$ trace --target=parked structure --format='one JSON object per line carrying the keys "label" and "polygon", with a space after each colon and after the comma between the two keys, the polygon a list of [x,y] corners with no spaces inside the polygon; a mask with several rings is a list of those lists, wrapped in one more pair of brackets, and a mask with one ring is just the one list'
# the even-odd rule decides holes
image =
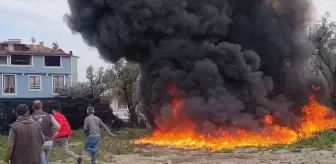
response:
{"label": "parked structure", "polygon": [[121,103],[119,98],[115,92],[114,93],[113,89],[109,89],[101,94],[101,98],[105,100],[110,102],[110,108],[111,108],[114,115],[125,122],[128,122],[129,120],[129,110],[126,106]]}
{"label": "parked structure", "polygon": [[60,93],[68,86],[78,82],[77,64],[77,60],[79,57],[73,55],[71,50],[68,54],[61,49],[60,50],[55,42],[51,48],[45,47],[42,41],[38,44],[35,44],[35,39],[32,39],[33,44],[23,44],[20,39],[9,39],[8,41],[0,42],[0,75],[1,79],[0,84],[1,91],[0,94],[0,98],[39,98],[46,97],[44,98],[53,97]]}
{"label": "parked structure", "polygon": [[110,107],[112,108],[113,112],[114,115],[119,118],[125,122],[128,122],[129,120],[129,109],[125,106],[121,104],[118,98],[114,97],[113,97],[110,102]]}
{"label": "parked structure", "polygon": [[[117,95],[117,94],[113,92],[113,89],[110,89],[101,94],[101,98],[105,100],[105,101],[109,101],[110,105],[110,109],[111,108],[114,115],[121,120],[126,123],[129,123],[130,114],[127,105],[121,103],[120,99]],[[136,113],[138,117],[138,121],[140,129],[141,128],[150,127],[147,123],[145,117],[141,112],[136,109]]]}

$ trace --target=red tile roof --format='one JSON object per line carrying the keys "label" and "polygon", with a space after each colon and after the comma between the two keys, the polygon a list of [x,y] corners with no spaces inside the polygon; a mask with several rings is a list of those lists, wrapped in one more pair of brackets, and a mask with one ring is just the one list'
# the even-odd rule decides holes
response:
{"label": "red tile roof", "polygon": [[[17,39],[1,42],[0,43],[0,55],[25,55],[50,56],[73,56],[72,51],[71,51],[68,53],[65,52],[61,49],[54,49],[47,47],[43,45],[43,41],[38,44],[23,44],[22,45],[21,40]],[[14,46],[14,50],[9,52],[8,45],[11,44]]]}

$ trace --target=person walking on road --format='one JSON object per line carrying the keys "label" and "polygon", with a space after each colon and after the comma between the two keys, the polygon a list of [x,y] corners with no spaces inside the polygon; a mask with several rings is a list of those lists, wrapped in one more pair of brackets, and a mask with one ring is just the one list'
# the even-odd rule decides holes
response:
{"label": "person walking on road", "polygon": [[41,159],[40,155],[42,147],[44,143],[44,136],[42,132],[42,129],[39,123],[33,120],[31,116],[29,116],[29,111],[28,106],[24,104],[17,105],[16,113],[18,117],[14,123],[13,123],[9,133],[8,142],[8,147],[6,159],[5,163],[14,164],[41,164]]}
{"label": "person walking on road", "polygon": [[83,159],[82,158],[82,157],[71,151],[68,148],[69,139],[72,134],[72,130],[68,121],[65,116],[59,111],[62,109],[58,108],[57,109],[53,109],[53,115],[56,120],[59,124],[60,125],[60,129],[58,134],[59,135],[55,136],[53,145],[58,146],[60,147],[64,154],[66,154],[72,157],[76,160],[78,164],[81,164]]}
{"label": "person walking on road", "polygon": [[85,146],[85,151],[89,153],[91,157],[91,162],[92,164],[96,164],[96,162],[97,154],[101,137],[100,127],[103,127],[110,135],[114,136],[114,134],[110,132],[109,128],[102,122],[100,118],[94,115],[95,111],[94,112],[94,107],[91,106],[87,108],[87,112],[88,116],[85,118],[84,123],[84,133],[88,136],[87,139]]}
{"label": "person walking on road", "polygon": [[31,115],[34,120],[40,123],[42,129],[43,135],[44,133],[45,142],[42,148],[41,155],[41,164],[49,164],[49,154],[51,150],[53,142],[53,138],[58,135],[58,134],[60,127],[59,123],[56,120],[52,115],[43,111],[43,106],[41,101],[39,100],[35,100],[33,103],[33,107],[34,111]]}

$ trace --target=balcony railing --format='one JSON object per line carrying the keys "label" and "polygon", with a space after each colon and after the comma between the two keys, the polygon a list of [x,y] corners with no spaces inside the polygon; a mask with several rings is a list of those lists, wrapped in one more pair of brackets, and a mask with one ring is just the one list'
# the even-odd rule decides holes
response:
{"label": "balcony railing", "polygon": [[29,86],[31,90],[37,90],[41,89],[41,86],[39,85],[31,85]]}

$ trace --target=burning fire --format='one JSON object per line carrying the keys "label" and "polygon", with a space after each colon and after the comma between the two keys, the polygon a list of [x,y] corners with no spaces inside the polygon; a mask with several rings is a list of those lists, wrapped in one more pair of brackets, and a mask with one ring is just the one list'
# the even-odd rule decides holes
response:
{"label": "burning fire", "polygon": [[[302,138],[312,137],[315,133],[324,131],[336,127],[336,117],[335,112],[322,105],[315,100],[311,95],[309,104],[303,107],[302,112],[303,115],[301,123],[294,129],[277,125],[274,121],[276,116],[265,115],[264,120],[266,125],[262,132],[254,132],[241,129],[234,133],[218,130],[219,135],[214,136],[212,135],[202,135],[197,132],[195,123],[184,117],[183,112],[184,102],[178,98],[173,99],[171,103],[172,105],[172,114],[174,119],[170,121],[169,130],[161,131],[163,130],[155,130],[151,136],[145,137],[134,141],[135,144],[154,144],[154,145],[188,149],[195,149],[208,148],[213,151],[216,151],[224,149],[232,149],[240,147],[259,146],[264,147],[281,144],[290,144],[296,142]],[[177,92],[177,88],[174,85],[171,89],[173,96]],[[159,123],[158,127],[164,127],[169,125],[163,125]],[[313,90],[318,90],[319,88],[313,86]]]}

